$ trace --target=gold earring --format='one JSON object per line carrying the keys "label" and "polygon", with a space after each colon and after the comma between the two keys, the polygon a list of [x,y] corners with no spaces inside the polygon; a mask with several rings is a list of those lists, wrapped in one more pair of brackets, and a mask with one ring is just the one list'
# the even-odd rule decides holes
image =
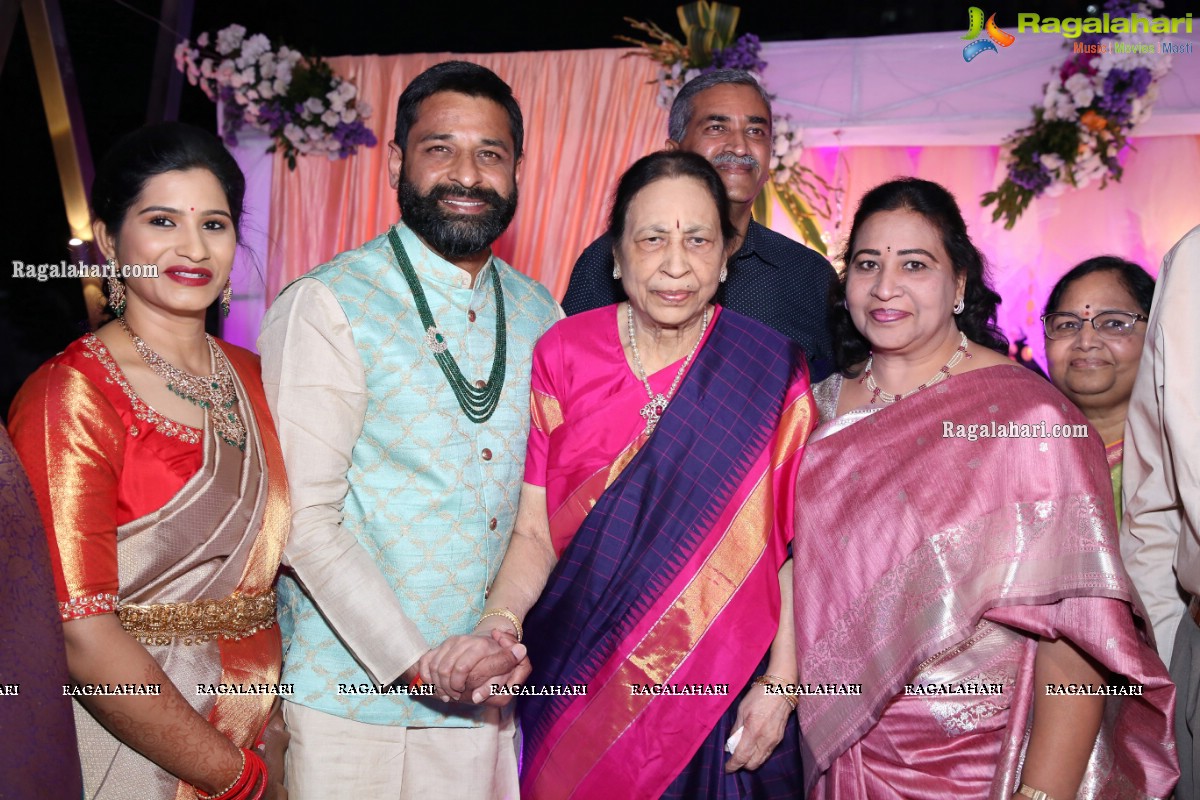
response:
{"label": "gold earring", "polygon": [[224,317],[228,317],[230,312],[232,297],[232,291],[231,280],[228,279],[222,293],[221,307]]}
{"label": "gold earring", "polygon": [[121,317],[125,311],[126,303],[125,285],[116,275],[116,263],[115,258],[109,257],[105,266],[107,274],[106,281],[109,295],[108,304],[112,309],[117,317]]}

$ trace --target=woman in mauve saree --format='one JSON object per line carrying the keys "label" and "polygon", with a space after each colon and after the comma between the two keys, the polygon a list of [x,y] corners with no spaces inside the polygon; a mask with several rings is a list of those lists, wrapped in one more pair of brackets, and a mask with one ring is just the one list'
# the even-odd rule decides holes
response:
{"label": "woman in mauve saree", "polygon": [[[1093,436],[1071,436],[1086,420],[1055,388],[992,350],[1003,344],[992,327],[998,296],[985,284],[982,258],[971,244],[953,198],[935,183],[903,178],[868,191],[854,220],[847,256],[844,311],[838,314],[841,372],[814,388],[822,423],[810,441],[797,483],[797,505],[794,602],[800,683],[799,711],[808,798],[871,798],[1166,798],[1178,777],[1171,723],[1175,690],[1151,644],[1152,633],[1120,560],[1104,445]],[[825,685],[853,688],[846,694],[820,693]]]}
{"label": "woman in mauve saree", "polygon": [[[532,668],[525,691],[581,686],[579,695],[520,697],[518,707],[523,733],[522,796],[527,798],[788,797],[800,791],[798,737],[790,699],[780,688],[796,679],[789,618],[790,563],[792,483],[814,415],[803,354],[792,343],[759,323],[710,305],[727,254],[724,187],[711,165],[692,153],[648,155],[628,170],[617,191],[611,229],[629,302],[563,319],[540,340],[534,352],[531,430],[523,493],[513,538],[477,631],[524,629]],[[672,331],[680,330],[677,350],[664,349]]]}
{"label": "woman in mauve saree", "polygon": [[215,137],[191,126],[168,124],[135,131],[116,145],[99,169],[93,194],[98,244],[120,264],[157,264],[160,276],[110,280],[110,301],[119,319],[74,342],[29,377],[13,404],[10,425],[15,446],[27,467],[48,536],[70,672],[76,696],[75,719],[87,798],[169,798],[274,796],[257,744],[270,716],[282,661],[273,586],[290,522],[286,478],[255,354],[204,335],[204,311],[220,296],[232,266],[244,184],[236,163]]}

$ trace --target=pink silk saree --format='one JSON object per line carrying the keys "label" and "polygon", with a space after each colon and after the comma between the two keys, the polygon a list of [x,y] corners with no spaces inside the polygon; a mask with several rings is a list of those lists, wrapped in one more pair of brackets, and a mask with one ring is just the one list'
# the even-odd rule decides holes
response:
{"label": "pink silk saree", "polygon": [[[797,503],[794,598],[801,683],[860,684],[862,696],[802,696],[799,708],[808,798],[983,798],[1007,800],[1018,786],[1034,696],[1033,663],[1038,637],[1065,637],[1113,674],[1112,683],[1142,687],[1140,696],[1111,697],[1078,797],[1131,798],[1168,797],[1178,776],[1172,726],[1174,688],[1152,647],[1152,632],[1120,560],[1105,451],[1098,439],[957,437],[958,425],[1003,426],[1085,422],[1077,410],[1049,384],[1020,367],[1003,365],[966,373],[874,413],[850,412],[815,432],[798,478],[797,497],[823,500]],[[906,685],[992,686],[992,695],[906,694]]]}
{"label": "pink silk saree", "polygon": [[[798,788],[796,744],[776,750],[787,764],[774,775],[765,764],[758,775],[724,775],[722,746],[729,731],[721,725],[768,650],[780,623],[778,576],[791,536],[791,488],[803,445],[816,419],[800,352],[771,330],[725,310],[719,313],[655,432],[647,438],[639,411],[648,399],[644,387],[629,371],[617,334],[614,306],[565,319],[549,331],[535,349],[532,400],[533,423],[525,480],[546,487],[552,535],[560,559],[524,628],[534,670],[529,685],[587,685],[587,696],[521,699],[523,733],[522,796],[528,798],[655,797],[677,791],[692,796],[781,796],[764,787],[774,779]],[[726,686],[726,693],[685,696],[634,693],[634,685]],[[649,377],[654,390],[665,392],[680,365],[674,364]]]}

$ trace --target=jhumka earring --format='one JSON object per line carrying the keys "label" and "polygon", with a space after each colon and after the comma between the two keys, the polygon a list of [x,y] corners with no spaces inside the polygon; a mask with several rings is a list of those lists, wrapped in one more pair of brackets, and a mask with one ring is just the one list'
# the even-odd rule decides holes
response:
{"label": "jhumka earring", "polygon": [[612,278],[619,280],[621,277],[621,270],[619,264],[614,262],[614,266],[612,274]]}
{"label": "jhumka earring", "polygon": [[228,317],[230,312],[232,296],[232,291],[231,280],[228,279],[222,293],[221,308],[224,317]]}
{"label": "jhumka earring", "polygon": [[724,283],[728,276],[728,272],[727,267],[723,266],[721,269],[719,276],[719,282]]}
{"label": "jhumka earring", "polygon": [[107,260],[106,267],[108,274],[106,280],[109,294],[108,303],[117,317],[122,317],[126,306],[125,284],[116,277],[116,260],[111,257]]}

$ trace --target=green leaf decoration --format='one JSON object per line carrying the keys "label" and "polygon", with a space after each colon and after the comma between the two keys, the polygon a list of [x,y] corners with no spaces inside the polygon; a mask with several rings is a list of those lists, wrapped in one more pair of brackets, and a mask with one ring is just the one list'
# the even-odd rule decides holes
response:
{"label": "green leaf decoration", "polygon": [[779,198],[781,205],[793,223],[803,234],[809,247],[827,256],[828,248],[814,220],[814,212],[806,200],[797,192],[789,186],[782,186],[772,183],[770,187],[772,192]]}
{"label": "green leaf decoration", "polygon": [[740,15],[740,7],[706,0],[697,0],[697,2],[679,6],[676,11],[690,55],[689,66],[701,68],[710,65],[712,61],[714,51],[729,47],[734,42],[734,34]]}

